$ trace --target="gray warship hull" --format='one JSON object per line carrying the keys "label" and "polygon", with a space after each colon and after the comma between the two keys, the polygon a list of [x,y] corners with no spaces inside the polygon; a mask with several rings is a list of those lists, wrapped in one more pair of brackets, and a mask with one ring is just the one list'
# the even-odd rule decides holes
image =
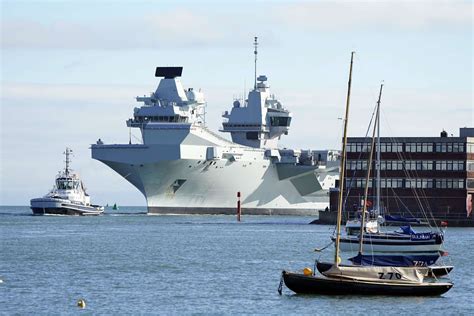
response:
{"label": "gray warship hull", "polygon": [[92,157],[107,165],[118,173],[138,189],[146,199],[149,214],[236,214],[237,192],[241,192],[242,214],[269,215],[317,215],[319,210],[325,209],[328,205],[328,190],[324,190],[321,185],[334,169],[330,169],[320,166],[305,166],[292,163],[275,163],[268,150],[249,148],[219,139],[204,128],[194,128],[188,130],[190,138],[196,141],[196,133],[209,141],[214,141],[215,146],[178,144],[174,145],[153,144],[145,145],[92,145]]}

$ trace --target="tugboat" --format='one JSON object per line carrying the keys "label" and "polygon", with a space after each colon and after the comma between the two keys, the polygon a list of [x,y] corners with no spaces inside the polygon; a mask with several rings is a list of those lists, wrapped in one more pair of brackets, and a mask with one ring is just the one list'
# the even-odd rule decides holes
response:
{"label": "tugboat", "polygon": [[35,198],[30,201],[32,211],[34,215],[101,215],[104,211],[104,207],[90,204],[90,196],[86,193],[85,188],[77,173],[74,173],[69,167],[71,162],[70,157],[72,150],[67,147],[64,153],[66,157],[65,164],[65,169],[56,176],[55,185],[51,191],[42,198]]}

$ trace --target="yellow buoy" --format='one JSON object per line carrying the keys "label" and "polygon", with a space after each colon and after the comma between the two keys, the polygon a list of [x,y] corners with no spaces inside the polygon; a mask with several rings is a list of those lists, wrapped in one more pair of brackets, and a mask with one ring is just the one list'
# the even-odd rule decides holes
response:
{"label": "yellow buoy", "polygon": [[311,268],[307,267],[306,266],[303,270],[304,275],[309,276],[313,274],[313,272]]}
{"label": "yellow buoy", "polygon": [[77,306],[80,308],[84,308],[86,307],[86,303],[84,299],[79,299],[77,302]]}

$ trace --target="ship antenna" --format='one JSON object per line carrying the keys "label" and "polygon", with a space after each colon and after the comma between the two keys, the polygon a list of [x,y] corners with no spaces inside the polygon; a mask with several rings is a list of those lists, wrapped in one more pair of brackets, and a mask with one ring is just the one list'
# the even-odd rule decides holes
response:
{"label": "ship antenna", "polygon": [[67,147],[66,146],[66,150],[65,153],[64,153],[66,157],[65,164],[66,164],[65,167],[65,172],[67,178],[69,175],[69,171],[70,157],[70,153],[73,151]]}
{"label": "ship antenna", "polygon": [[255,63],[255,67],[254,80],[255,78],[254,85],[254,90],[256,90],[257,86],[257,54],[258,40],[257,42],[258,37],[254,37],[254,47]]}

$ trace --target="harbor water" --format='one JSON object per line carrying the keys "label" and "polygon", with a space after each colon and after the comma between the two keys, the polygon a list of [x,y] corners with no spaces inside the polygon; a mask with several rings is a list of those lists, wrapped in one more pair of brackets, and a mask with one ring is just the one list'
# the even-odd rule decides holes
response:
{"label": "harbor water", "polygon": [[[452,290],[440,297],[367,297],[359,296],[341,297],[297,295],[284,287],[282,297],[277,292],[282,269],[293,270],[311,267],[318,255],[312,250],[327,245],[334,228],[330,226],[308,225],[314,218],[306,217],[289,217],[245,216],[245,209],[240,223],[235,216],[148,216],[144,208],[121,208],[116,211],[108,209],[102,217],[32,216],[30,208],[2,206],[0,210],[0,314],[69,314],[78,312],[77,301],[82,297],[87,304],[83,312],[95,314],[267,314],[281,315],[296,314],[328,315],[341,314],[361,314],[474,315],[473,293],[474,229],[447,227],[445,241],[449,255],[444,263],[456,266],[451,275],[454,285]],[[331,248],[322,255],[330,257]]]}

